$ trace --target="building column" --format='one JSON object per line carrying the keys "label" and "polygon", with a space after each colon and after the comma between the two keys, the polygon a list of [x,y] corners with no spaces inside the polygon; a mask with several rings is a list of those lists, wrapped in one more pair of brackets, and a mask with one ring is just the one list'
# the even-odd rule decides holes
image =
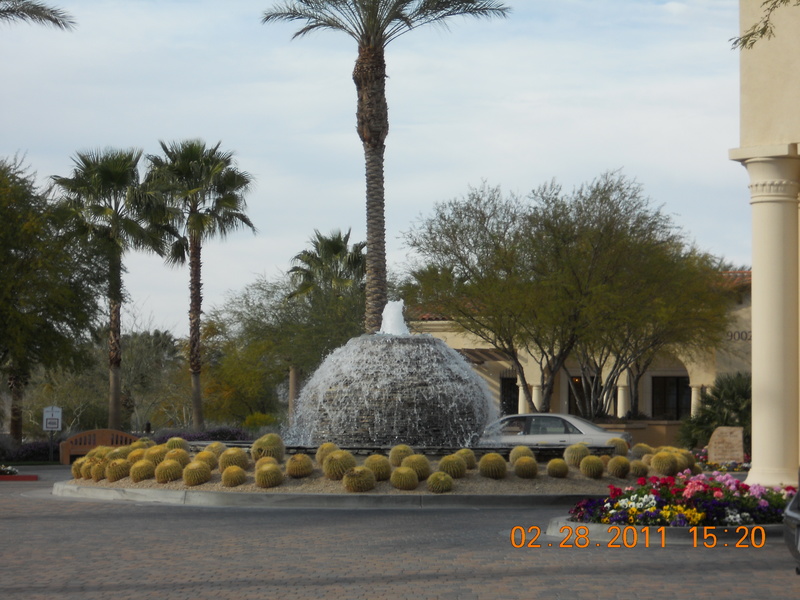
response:
{"label": "building column", "polygon": [[691,385],[691,416],[693,417],[697,415],[699,411],[702,393],[703,386],[699,385]]}
{"label": "building column", "polygon": [[541,410],[542,402],[542,388],[541,384],[534,384],[532,387],[532,396],[533,410],[537,411]]}
{"label": "building column", "polygon": [[625,418],[631,409],[631,402],[629,386],[627,385],[622,385],[618,384],[617,389],[617,409],[616,416],[620,418]]}
{"label": "building column", "polygon": [[800,189],[800,166],[796,146],[791,145],[789,152],[768,154],[752,149],[749,157],[744,149],[732,152],[732,158],[743,163],[747,169],[750,180],[753,237],[752,324],[752,467],[747,478],[747,484],[774,485],[796,483],[800,447],[798,401],[799,383],[798,374],[800,329],[798,325],[798,193]]}

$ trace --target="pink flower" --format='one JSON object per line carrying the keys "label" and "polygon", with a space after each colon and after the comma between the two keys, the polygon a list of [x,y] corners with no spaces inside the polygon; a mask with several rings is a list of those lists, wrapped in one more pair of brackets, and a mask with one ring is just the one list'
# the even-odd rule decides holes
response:
{"label": "pink flower", "polygon": [[725,495],[724,494],[721,489],[716,489],[713,494],[714,498],[718,499],[723,497]]}

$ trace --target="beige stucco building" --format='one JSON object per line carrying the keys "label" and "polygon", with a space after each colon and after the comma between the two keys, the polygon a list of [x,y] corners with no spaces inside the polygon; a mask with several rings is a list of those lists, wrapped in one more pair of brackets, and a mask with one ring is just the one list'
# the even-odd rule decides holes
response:
{"label": "beige stucco building", "polygon": [[[752,360],[753,394],[752,446],[753,460],[748,482],[767,485],[796,482],[800,460],[800,412],[798,408],[800,389],[800,268],[798,236],[800,177],[800,156],[797,151],[800,140],[800,78],[796,67],[800,51],[800,10],[791,4],[772,13],[775,37],[759,41],[752,49],[741,50],[740,63],[741,90],[740,147],[730,151],[730,158],[741,163],[749,174],[752,215],[753,278],[752,287]],[[740,0],[740,20],[742,33],[758,21],[762,14],[761,0]]]}

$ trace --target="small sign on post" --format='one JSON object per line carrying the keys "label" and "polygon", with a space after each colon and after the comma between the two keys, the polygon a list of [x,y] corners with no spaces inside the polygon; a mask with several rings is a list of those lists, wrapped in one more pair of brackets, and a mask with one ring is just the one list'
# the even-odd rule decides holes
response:
{"label": "small sign on post", "polygon": [[54,453],[53,449],[54,443],[54,436],[56,431],[61,431],[62,427],[62,408],[54,406],[50,406],[43,409],[43,429],[50,432],[49,455],[50,462],[53,462],[54,458]]}

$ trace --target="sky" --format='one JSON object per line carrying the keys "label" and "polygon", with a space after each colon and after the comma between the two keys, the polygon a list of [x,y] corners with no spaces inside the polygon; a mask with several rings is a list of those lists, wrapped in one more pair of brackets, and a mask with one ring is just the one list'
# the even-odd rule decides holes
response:
{"label": "sky", "polygon": [[[520,195],[554,179],[567,190],[617,168],[643,185],[646,194],[702,249],[738,264],[751,264],[750,208],[746,169],[728,159],[728,150],[739,145],[738,54],[728,41],[738,33],[738,0],[507,0],[512,12],[507,20],[453,19],[448,27],[421,27],[390,43],[386,52],[390,130],[385,154],[387,245],[389,269],[400,273],[410,258],[401,236],[436,203],[461,196],[484,181]],[[246,203],[258,233],[242,231],[206,244],[203,257],[204,311],[208,312],[261,277],[278,278],[291,267],[291,258],[306,247],[315,231],[352,230],[351,241],[366,239],[363,150],[355,130],[356,97],[351,75],[357,49],[354,40],[340,32],[319,32],[293,40],[298,23],[261,24],[262,13],[276,4],[273,0],[48,0],[72,15],[78,26],[69,32],[24,23],[0,26],[0,157],[23,156],[44,186],[52,175],[69,176],[77,150],[136,147],[158,155],[160,143],[197,137],[235,153],[237,165],[255,178]],[[188,334],[188,268],[168,268],[158,256],[133,253],[126,256],[128,301],[122,327],[168,329],[180,337]]]}

